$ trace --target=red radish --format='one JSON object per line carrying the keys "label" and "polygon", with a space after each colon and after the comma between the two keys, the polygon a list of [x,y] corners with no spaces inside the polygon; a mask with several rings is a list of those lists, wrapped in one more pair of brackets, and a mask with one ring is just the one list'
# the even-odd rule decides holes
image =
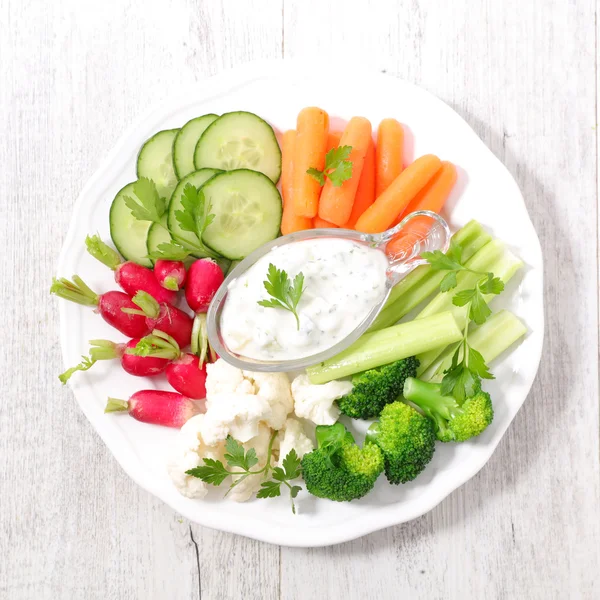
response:
{"label": "red radish", "polygon": [[158,302],[173,304],[177,299],[176,291],[162,287],[151,269],[142,266],[130,261],[122,262],[121,258],[118,253],[102,241],[98,235],[87,236],[85,241],[87,249],[90,254],[115,272],[115,281],[128,295],[133,296],[139,291],[145,291],[155,298]]}
{"label": "red radish", "polygon": [[[113,291],[98,295],[86,285],[79,276],[74,275],[71,282],[64,278],[54,279],[51,287],[50,292],[64,299],[84,305],[91,306],[97,306],[97,310],[105,321],[125,335],[131,338],[142,337],[149,333],[151,329],[146,322],[145,316],[138,313],[137,307],[126,293],[118,291]],[[132,313],[128,312],[130,310],[137,311]]]}
{"label": "red radish", "polygon": [[165,371],[167,380],[174,389],[188,397],[198,399],[202,399],[206,397],[206,390],[205,385],[207,373],[206,372],[206,365],[200,366],[200,357],[186,353],[179,358],[168,365]]}
{"label": "red radish", "polygon": [[160,304],[148,293],[141,291],[134,296],[133,301],[136,306],[133,310],[127,309],[126,312],[145,316],[147,325],[150,330],[158,330],[172,336],[180,348],[187,347],[190,343],[193,325],[193,319],[183,311],[175,307],[165,303]]}
{"label": "red radish", "polygon": [[166,260],[160,259],[155,262],[154,269],[154,274],[160,285],[164,288],[168,290],[178,291],[184,287],[187,273],[183,261]]}
{"label": "red radish", "polygon": [[133,376],[153,376],[163,372],[169,363],[170,358],[153,355],[137,355],[130,351],[138,346],[142,340],[147,340],[151,335],[146,338],[134,338],[125,344],[121,344],[106,340],[91,340],[89,357],[83,356],[82,363],[69,369],[58,377],[64,385],[76,371],[87,371],[97,362],[103,360],[120,359],[122,369]]}
{"label": "red radish", "polygon": [[205,412],[204,402],[194,401],[178,393],[155,390],[142,390],[133,394],[128,401],[113,398],[109,398],[104,413],[128,411],[130,416],[141,422],[177,428],[181,428],[189,419],[198,414]]}
{"label": "red radish", "polygon": [[223,272],[216,262],[208,258],[204,258],[194,262],[189,268],[187,278],[187,282],[185,290],[185,296],[188,304],[193,311],[197,313],[206,313],[210,303],[224,279]]}
{"label": "red radish", "polygon": [[196,399],[203,399],[206,395],[205,383],[207,374],[202,358],[191,354],[181,352],[177,342],[171,337],[160,331],[154,331],[152,335],[142,339],[130,352],[139,357],[159,357],[171,360],[165,371],[167,379],[173,388],[177,391],[188,397]]}

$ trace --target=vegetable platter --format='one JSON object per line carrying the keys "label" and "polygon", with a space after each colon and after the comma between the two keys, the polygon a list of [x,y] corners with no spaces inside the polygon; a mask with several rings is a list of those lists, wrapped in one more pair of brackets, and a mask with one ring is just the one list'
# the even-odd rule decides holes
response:
{"label": "vegetable platter", "polygon": [[[246,66],[209,79],[162,104],[129,128],[81,192],[59,260],[53,291],[64,298],[59,301],[61,346],[68,380],[78,404],[120,464],[138,484],[196,523],[276,544],[307,547],[334,544],[416,518],[431,509],[485,465],[528,394],[538,368],[543,340],[543,270],[540,244],[516,182],[463,119],[439,99],[413,85],[386,75],[366,72],[322,74],[296,63],[275,62]],[[455,236],[449,252],[428,255],[429,265],[411,275],[412,293],[395,290],[372,329],[343,354],[300,373],[271,375],[239,371],[214,355],[207,343],[204,316],[214,293],[233,264],[278,235],[311,227],[345,227],[373,233],[389,228],[409,210],[441,210]],[[265,294],[248,309],[263,316],[255,323],[285,322],[296,352],[310,337],[307,303],[314,302],[316,277],[308,260],[288,272],[271,265],[256,289]],[[377,365],[364,362],[373,353],[369,342],[383,348]],[[409,445],[397,446],[400,429],[414,436]],[[329,259],[343,249],[326,246]],[[401,250],[405,241],[401,236],[390,243]],[[179,463],[173,467],[172,449],[179,449]],[[438,349],[428,337],[427,330],[443,345]],[[326,409],[317,399],[330,395]],[[240,329],[229,328],[239,342]]]}

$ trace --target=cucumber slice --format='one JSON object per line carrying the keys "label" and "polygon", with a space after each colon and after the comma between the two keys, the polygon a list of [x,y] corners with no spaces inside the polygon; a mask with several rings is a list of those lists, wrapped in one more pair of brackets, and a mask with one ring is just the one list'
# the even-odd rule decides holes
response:
{"label": "cucumber slice", "polygon": [[[175,213],[182,209],[181,199],[183,195],[183,191],[186,185],[190,184],[197,188],[201,187],[206,181],[222,171],[215,169],[207,169],[196,171],[186,176],[179,182],[172,195],[168,211],[168,227],[176,241],[180,239],[193,246],[199,246],[199,241],[196,235],[190,232],[181,229],[177,220]],[[199,252],[193,254],[198,257],[204,257],[206,254]]]}
{"label": "cucumber slice", "polygon": [[194,162],[197,169],[204,168],[216,168],[224,170],[249,169],[263,173],[275,183],[279,180],[281,172],[281,151],[272,127],[262,119],[253,113],[238,111],[224,114],[212,123],[202,135],[197,144],[194,155]]}
{"label": "cucumber slice", "polygon": [[215,176],[205,183],[202,188],[206,201],[210,207],[210,212],[215,215],[213,222],[204,231],[203,242],[218,253],[232,260],[242,259],[255,249],[278,236],[281,222],[282,210],[282,202],[280,194],[273,182],[265,175],[255,171],[243,169],[223,173]]}
{"label": "cucumber slice", "polygon": [[201,136],[209,125],[217,119],[218,115],[212,114],[208,114],[189,121],[180,129],[175,138],[173,145],[173,160],[175,173],[178,179],[180,179],[196,170],[194,164],[194,154],[197,143]]}
{"label": "cucumber slice", "polygon": [[125,259],[150,268],[153,264],[147,257],[146,240],[152,223],[148,221],[141,221],[134,218],[125,203],[125,197],[137,198],[133,191],[134,183],[130,183],[119,191],[112,202],[109,215],[110,233],[113,242],[118,251]]}
{"label": "cucumber slice", "polygon": [[171,243],[172,239],[170,234],[166,228],[167,218],[163,216],[164,226],[156,223],[153,223],[150,228],[147,235],[146,244],[147,254],[158,251],[158,245],[165,243]]}
{"label": "cucumber slice", "polygon": [[174,170],[172,151],[174,141],[179,129],[160,131],[144,143],[139,153],[137,160],[137,178],[145,177],[153,180],[156,185],[159,195],[168,201],[173,191],[177,184],[177,177]]}

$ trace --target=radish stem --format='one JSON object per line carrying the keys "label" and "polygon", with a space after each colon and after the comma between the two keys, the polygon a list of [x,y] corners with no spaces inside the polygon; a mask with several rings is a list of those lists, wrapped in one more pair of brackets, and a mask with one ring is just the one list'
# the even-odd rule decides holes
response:
{"label": "radish stem", "polygon": [[58,279],[54,278],[49,292],[58,296],[64,299],[78,303],[83,305],[94,306],[98,305],[98,295],[85,284],[79,276],[73,275],[73,281],[63,278]]}
{"label": "radish stem", "polygon": [[118,399],[109,397],[104,411],[106,413],[127,411],[129,407],[129,402],[125,400]]}
{"label": "radish stem", "polygon": [[88,253],[102,263],[114,271],[122,262],[120,255],[101,240],[101,238],[97,234],[93,236],[87,236],[85,242]]}
{"label": "radish stem", "polygon": [[96,361],[91,358],[86,356],[82,356],[82,362],[74,367],[70,368],[63,373],[58,376],[60,381],[64,385],[76,371],[86,371],[90,369],[94,365]]}
{"label": "radish stem", "polygon": [[138,291],[132,299],[133,303],[137,305],[142,310],[144,315],[148,317],[156,319],[160,313],[160,305],[151,295],[146,292],[142,291]]}

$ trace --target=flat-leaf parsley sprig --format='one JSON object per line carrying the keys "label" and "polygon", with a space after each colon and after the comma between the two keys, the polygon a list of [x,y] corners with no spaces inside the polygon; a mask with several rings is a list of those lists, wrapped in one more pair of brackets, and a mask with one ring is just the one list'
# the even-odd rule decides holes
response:
{"label": "flat-leaf parsley sprig", "polygon": [[262,482],[261,489],[256,493],[257,498],[279,497],[281,493],[281,486],[285,485],[289,490],[292,509],[292,513],[296,513],[294,501],[302,487],[289,483],[301,476],[301,463],[294,448],[290,451],[282,461],[282,467],[272,467],[271,460],[273,444],[278,432],[274,432],[270,439],[267,451],[267,462],[263,468],[252,470],[259,462],[255,449],[251,448],[246,451],[242,445],[229,435],[226,440],[224,457],[227,467],[219,460],[204,458],[204,464],[186,471],[188,475],[199,478],[206,483],[216,486],[221,485],[228,476],[240,476],[229,487],[227,494],[249,476],[264,474],[266,479],[272,469],[272,478]]}
{"label": "flat-leaf parsley sprig", "polygon": [[453,395],[458,402],[462,403],[468,397],[472,396],[476,391],[481,379],[495,379],[482,355],[469,345],[467,336],[469,321],[473,320],[478,326],[485,322],[492,312],[483,296],[491,294],[497,295],[504,290],[504,283],[491,272],[482,272],[473,270],[464,265],[462,261],[462,247],[454,243],[445,254],[438,250],[431,252],[423,252],[422,257],[426,259],[434,270],[447,271],[440,284],[440,291],[445,292],[453,290],[457,285],[457,274],[462,271],[472,273],[480,276],[474,288],[462,290],[453,295],[452,301],[455,306],[467,307],[467,317],[462,339],[453,355],[451,365],[444,373],[441,385],[443,395]]}
{"label": "flat-leaf parsley sprig", "polygon": [[203,192],[190,184],[185,185],[182,197],[182,210],[176,211],[175,216],[182,230],[193,233],[197,238],[199,243],[193,243],[177,234],[165,224],[164,218],[167,208],[167,201],[159,195],[155,184],[150,178],[140,178],[132,185],[133,196],[125,196],[124,200],[132,215],[136,220],[149,221],[167,228],[174,242],[159,244],[158,249],[150,253],[149,258],[156,259],[182,260],[191,254],[198,255],[205,255],[216,259],[220,256],[205,245],[202,241],[204,231],[214,219],[214,215],[210,214],[210,206],[206,203]]}
{"label": "flat-leaf parsley sprig", "polygon": [[318,181],[322,187],[325,183],[327,177],[335,187],[341,186],[344,182],[352,177],[352,171],[353,167],[352,162],[348,160],[352,150],[352,146],[341,146],[331,149],[326,155],[325,160],[325,168],[321,171],[313,167],[305,171],[311,176]]}
{"label": "flat-leaf parsley sprig", "polygon": [[269,308],[281,308],[292,312],[296,320],[298,331],[300,327],[299,317],[297,311],[297,307],[304,290],[304,276],[302,272],[298,273],[292,283],[286,271],[278,269],[274,264],[270,263],[268,268],[267,279],[263,283],[266,290],[272,299],[258,301],[259,305]]}

